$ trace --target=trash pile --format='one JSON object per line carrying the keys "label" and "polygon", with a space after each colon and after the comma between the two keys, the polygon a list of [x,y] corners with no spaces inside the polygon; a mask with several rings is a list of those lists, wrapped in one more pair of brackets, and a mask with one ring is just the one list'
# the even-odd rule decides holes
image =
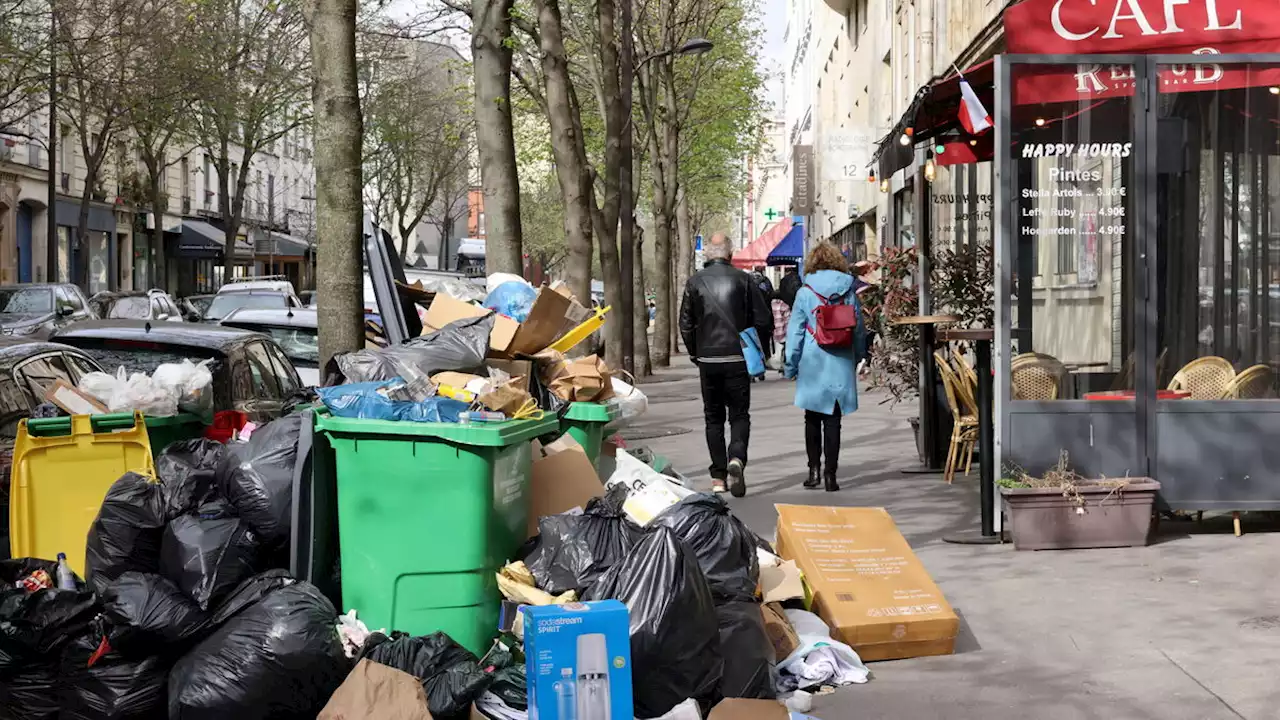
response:
{"label": "trash pile", "polygon": [[51,412],[41,412],[37,417],[55,417],[62,414],[89,414],[139,412],[152,417],[171,417],[181,412],[206,417],[212,414],[213,406],[212,373],[207,360],[197,364],[188,359],[178,363],[160,364],[152,374],[129,373],[121,366],[114,375],[103,372],[91,372],[84,375],[75,387],[59,379],[48,390],[44,399],[55,409]]}

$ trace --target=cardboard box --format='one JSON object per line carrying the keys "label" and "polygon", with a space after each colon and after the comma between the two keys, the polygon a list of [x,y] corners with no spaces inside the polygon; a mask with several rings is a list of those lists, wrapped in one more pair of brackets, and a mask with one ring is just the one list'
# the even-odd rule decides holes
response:
{"label": "cardboard box", "polygon": [[527,538],[539,534],[538,521],[541,517],[558,514],[583,506],[593,498],[603,494],[604,488],[593,465],[583,449],[570,435],[566,434],[543,448],[534,440],[529,496],[530,500]]}
{"label": "cardboard box", "polygon": [[[634,717],[632,691],[629,615],[625,605],[615,600],[545,606],[526,606],[520,609],[524,620],[527,685],[530,716],[546,719],[571,717],[629,719]],[[575,712],[562,712],[559,703],[576,699]]]}
{"label": "cardboard box", "polygon": [[486,368],[493,368],[505,372],[513,378],[521,378],[514,385],[525,391],[529,391],[531,374],[535,372],[533,362],[528,360],[513,360],[494,358],[490,358],[485,361]]}
{"label": "cardboard box", "polygon": [[[474,318],[492,314],[490,310],[458,299],[443,293],[437,293],[426,314],[423,331],[424,335],[436,331],[457,320]],[[519,326],[514,320],[501,316],[495,316],[494,325],[490,335],[490,350],[499,353],[506,353]]]}
{"label": "cardboard box", "polygon": [[707,720],[787,720],[791,717],[789,711],[775,700],[770,700],[735,698],[726,698],[714,707]]}
{"label": "cardboard box", "polygon": [[782,602],[789,600],[804,598],[805,594],[801,573],[795,562],[790,560],[785,560],[777,567],[760,567],[760,583],[763,603]]}
{"label": "cardboard box", "polygon": [[813,593],[813,610],[832,628],[832,636],[853,647],[864,661],[896,659],[953,653],[960,620],[883,508],[828,507],[776,505],[778,516],[776,548],[781,558],[795,560]]}
{"label": "cardboard box", "polygon": [[532,355],[547,348],[560,336],[570,304],[570,299],[543,286],[538,292],[525,321],[518,324],[506,348],[507,355]]}
{"label": "cardboard box", "polygon": [[106,413],[110,411],[107,406],[94,397],[83,391],[60,379],[49,387],[44,396],[44,400],[52,403],[64,411],[72,415],[89,415]]}
{"label": "cardboard box", "polygon": [[765,630],[773,646],[775,654],[775,662],[781,662],[791,655],[799,646],[799,638],[794,628],[787,619],[779,603],[763,603],[761,607]]}
{"label": "cardboard box", "polygon": [[422,682],[413,676],[397,669],[374,662],[366,658],[361,660],[334,693],[319,715],[317,720],[432,720]]}

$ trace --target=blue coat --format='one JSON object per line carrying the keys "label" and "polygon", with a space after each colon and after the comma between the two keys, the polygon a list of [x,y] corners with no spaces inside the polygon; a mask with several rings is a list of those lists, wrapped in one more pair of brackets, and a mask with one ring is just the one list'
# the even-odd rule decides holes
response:
{"label": "blue coat", "polygon": [[[853,290],[854,279],[851,275],[833,270],[822,270],[807,275],[793,305],[787,332],[785,376],[796,379],[795,405],[804,409],[831,415],[838,402],[841,414],[849,414],[857,409],[857,390],[856,367],[864,345],[865,329],[859,302]],[[843,302],[857,307],[858,324],[852,348],[831,349],[819,346],[807,328],[815,322],[816,308],[821,304],[814,290],[826,297],[841,296]]]}

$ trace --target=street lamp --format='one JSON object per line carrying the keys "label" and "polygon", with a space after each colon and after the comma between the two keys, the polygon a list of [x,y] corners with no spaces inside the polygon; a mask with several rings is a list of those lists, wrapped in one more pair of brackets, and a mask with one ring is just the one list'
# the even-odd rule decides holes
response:
{"label": "street lamp", "polygon": [[705,54],[714,48],[714,43],[704,38],[694,38],[687,41],[678,48],[671,48],[652,53],[643,57],[634,66],[639,69],[651,60],[672,55],[688,56]]}

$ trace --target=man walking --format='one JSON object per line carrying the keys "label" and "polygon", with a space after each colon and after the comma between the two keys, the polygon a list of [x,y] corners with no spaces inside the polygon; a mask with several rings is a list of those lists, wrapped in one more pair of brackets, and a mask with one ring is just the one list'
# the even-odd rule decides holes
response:
{"label": "man walking", "polygon": [[[742,348],[741,331],[754,327],[762,339],[772,331],[772,314],[748,274],[732,267],[729,262],[733,247],[723,233],[715,233],[704,248],[705,267],[690,277],[684,290],[679,316],[680,333],[688,353],[699,368],[708,448],[711,460],[710,472],[715,492],[724,492],[726,485],[735,498],[746,494],[745,475],[750,426],[749,414],[751,382]],[[727,419],[730,426],[730,439],[726,448],[724,425]]]}

